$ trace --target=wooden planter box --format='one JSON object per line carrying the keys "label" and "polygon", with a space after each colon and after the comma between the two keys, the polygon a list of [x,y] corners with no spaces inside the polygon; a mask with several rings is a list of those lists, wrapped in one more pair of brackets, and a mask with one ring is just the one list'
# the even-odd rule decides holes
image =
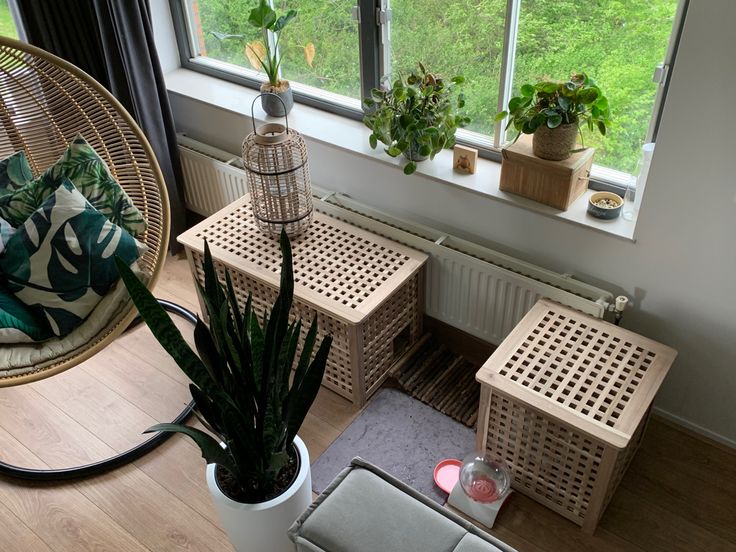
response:
{"label": "wooden planter box", "polygon": [[588,148],[581,152],[572,154],[570,158],[560,161],[552,161],[539,158],[532,153],[532,135],[522,135],[516,143],[502,150],[502,165],[499,189],[503,191],[516,194],[564,211],[587,189],[594,148]]}
{"label": "wooden planter box", "polygon": [[513,487],[578,524],[587,532],[593,532],[643,437],[652,401],[676,355],[673,349],[616,326],[547,300],[540,300],[519,323],[478,372],[476,378],[482,384],[477,434],[477,447],[508,464],[513,474]]}
{"label": "wooden planter box", "polygon": [[[315,212],[313,222],[306,232],[292,239],[293,262],[295,282],[292,319],[301,318],[303,322],[300,348],[313,317],[318,316],[318,341],[329,333],[334,338],[322,384],[362,406],[386,378],[393,363],[418,340],[422,333],[423,287],[422,268],[428,257],[424,254],[321,213]],[[194,277],[203,283],[203,261],[204,239],[208,242],[216,267],[223,283],[225,268],[230,272],[237,297],[242,307],[250,292],[254,309],[259,316],[275,302],[279,287],[281,256],[278,239],[267,236],[258,229],[251,208],[249,196],[246,195],[179,236],[178,241],[184,245]]]}

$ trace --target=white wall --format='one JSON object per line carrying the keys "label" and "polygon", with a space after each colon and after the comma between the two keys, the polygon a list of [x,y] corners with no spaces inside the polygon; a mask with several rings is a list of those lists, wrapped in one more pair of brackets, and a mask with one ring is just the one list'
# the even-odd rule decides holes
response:
{"label": "white wall", "polygon": [[[623,325],[677,348],[680,354],[656,401],[657,408],[694,429],[736,446],[736,296],[736,190],[733,165],[736,118],[727,101],[736,85],[732,56],[736,50],[736,36],[731,29],[736,17],[736,3],[731,0],[692,0],[674,72],[634,243],[551,219],[418,176],[406,177],[392,167],[315,142],[309,143],[313,179],[319,186],[340,191],[383,210],[418,220],[516,255],[531,262],[563,272],[633,298],[636,307],[628,312]],[[194,138],[237,153],[243,136],[250,130],[245,118],[177,95],[171,97],[178,128]]]}

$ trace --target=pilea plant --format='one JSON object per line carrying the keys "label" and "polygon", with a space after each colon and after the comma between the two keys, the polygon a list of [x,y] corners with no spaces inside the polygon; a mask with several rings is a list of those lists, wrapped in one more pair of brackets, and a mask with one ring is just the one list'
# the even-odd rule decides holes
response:
{"label": "pilea plant", "polygon": [[542,80],[534,84],[524,84],[520,89],[520,96],[513,97],[508,104],[508,110],[499,112],[495,118],[496,123],[509,116],[506,130],[512,126],[517,132],[514,141],[522,134],[532,134],[540,127],[544,125],[551,129],[567,124],[576,124],[580,132],[585,124],[592,133],[596,129],[605,137],[610,121],[610,112],[607,98],[593,80],[584,73],[575,73],[566,81]]}
{"label": "pilea plant", "polygon": [[371,97],[364,100],[366,112],[363,122],[372,132],[369,137],[370,146],[375,149],[379,141],[384,144],[386,153],[393,157],[403,154],[410,160],[404,167],[404,173],[408,175],[416,171],[416,162],[428,158],[432,158],[444,148],[454,146],[456,129],[470,123],[470,118],[459,112],[465,105],[463,93],[454,95],[454,88],[464,83],[463,76],[455,76],[448,81],[439,75],[429,71],[419,62],[418,70],[395,80],[389,89],[372,89]]}

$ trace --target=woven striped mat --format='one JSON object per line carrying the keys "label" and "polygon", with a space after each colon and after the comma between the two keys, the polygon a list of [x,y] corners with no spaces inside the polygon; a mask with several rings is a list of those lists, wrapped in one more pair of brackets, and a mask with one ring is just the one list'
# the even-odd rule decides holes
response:
{"label": "woven striped mat", "polygon": [[425,334],[407,355],[395,367],[393,376],[403,391],[440,412],[471,428],[475,426],[479,405],[480,385],[474,378],[479,367],[468,361],[461,355],[452,351],[430,334]]}

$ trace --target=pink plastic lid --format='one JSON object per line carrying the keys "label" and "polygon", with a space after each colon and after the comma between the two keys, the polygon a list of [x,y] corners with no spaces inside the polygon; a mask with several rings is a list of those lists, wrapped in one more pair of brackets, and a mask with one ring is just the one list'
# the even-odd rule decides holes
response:
{"label": "pink plastic lid", "polygon": [[462,463],[460,460],[454,459],[445,459],[438,463],[434,470],[434,480],[437,486],[448,494],[452,492],[459,479],[459,474]]}

